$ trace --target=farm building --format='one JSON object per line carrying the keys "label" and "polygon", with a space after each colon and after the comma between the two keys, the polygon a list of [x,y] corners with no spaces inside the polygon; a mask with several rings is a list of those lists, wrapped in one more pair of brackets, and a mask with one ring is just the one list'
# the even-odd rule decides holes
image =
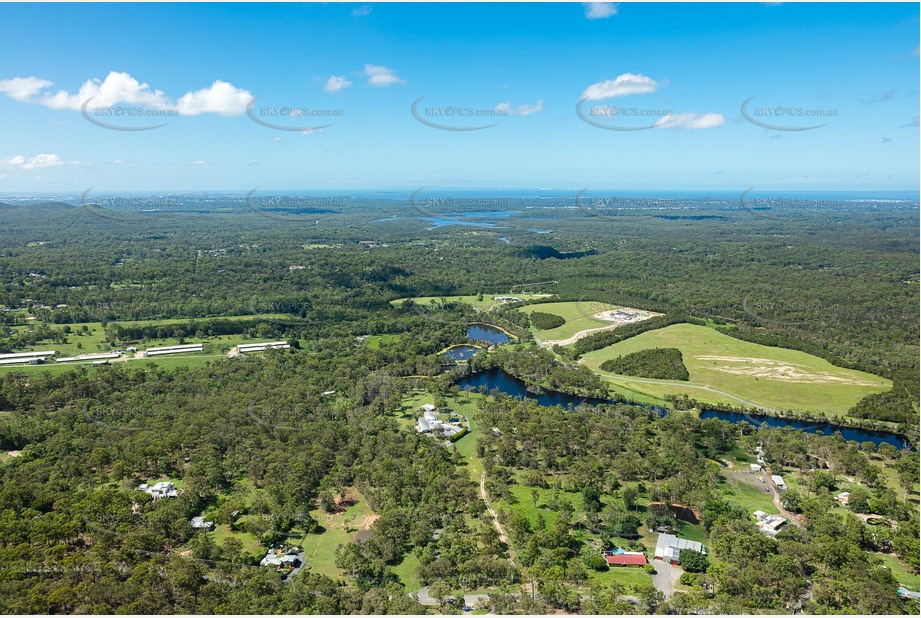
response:
{"label": "farm building", "polygon": [[56,359],[56,362],[68,362],[93,361],[118,358],[121,354],[117,352],[110,352],[108,353],[103,353],[85,354],[72,357],[64,357]]}
{"label": "farm building", "polygon": [[605,559],[610,566],[643,566],[648,563],[645,554],[641,552],[626,552],[622,550],[616,550],[614,551],[605,551],[604,554]]}
{"label": "farm building", "polygon": [[783,479],[780,475],[772,475],[771,478],[777,489],[781,491],[786,491],[787,487]]}
{"label": "farm building", "polygon": [[267,349],[289,349],[290,347],[287,341],[276,341],[272,342],[265,342],[259,343],[241,344],[237,346],[237,349],[240,354],[265,351]]}
{"label": "farm building", "polygon": [[681,550],[688,549],[701,553],[706,553],[704,546],[699,542],[679,538],[671,534],[660,534],[657,541],[654,557],[672,564],[678,564],[679,555]]}
{"label": "farm building", "polygon": [[149,348],[145,351],[147,356],[152,356],[181,353],[203,352],[203,344],[199,343],[200,344],[189,344],[170,346]]}
{"label": "farm building", "polygon": [[53,356],[58,352],[54,351],[36,351],[32,352],[8,353],[0,354],[0,360],[17,359],[24,359],[20,362],[28,362],[29,359],[34,358],[44,358]]}
{"label": "farm building", "polygon": [[757,473],[761,472],[762,468],[759,464],[750,464],[750,469],[751,473]]}

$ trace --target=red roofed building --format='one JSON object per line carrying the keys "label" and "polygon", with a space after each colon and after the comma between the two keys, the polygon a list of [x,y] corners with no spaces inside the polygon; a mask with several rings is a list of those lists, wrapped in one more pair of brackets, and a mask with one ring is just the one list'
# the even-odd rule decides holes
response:
{"label": "red roofed building", "polygon": [[610,566],[644,566],[647,562],[646,556],[642,553],[636,552],[616,554],[609,553],[605,555],[605,559]]}

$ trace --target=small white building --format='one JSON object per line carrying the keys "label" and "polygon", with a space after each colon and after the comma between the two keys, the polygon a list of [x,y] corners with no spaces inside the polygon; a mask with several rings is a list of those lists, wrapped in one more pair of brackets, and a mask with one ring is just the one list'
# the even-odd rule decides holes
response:
{"label": "small white building", "polygon": [[210,530],[214,527],[214,523],[210,521],[205,521],[204,516],[193,517],[190,521],[190,524],[193,529],[199,529]]}
{"label": "small white building", "polygon": [[762,468],[759,464],[750,464],[750,469],[751,473],[757,473],[761,472]]}
{"label": "small white building", "polygon": [[178,497],[179,493],[172,482],[162,481],[151,486],[144,484],[139,485],[137,489],[149,494],[155,500],[166,498],[174,498]]}
{"label": "small white building", "polygon": [[778,515],[771,515],[757,509],[753,514],[756,520],[756,524],[761,532],[766,535],[772,537],[776,536],[782,526],[783,526],[787,523],[786,519]]}
{"label": "small white building", "polygon": [[849,501],[850,492],[842,492],[835,496],[835,500],[839,502],[842,505],[848,505]]}
{"label": "small white building", "polygon": [[778,490],[782,491],[786,491],[787,487],[783,479],[780,475],[772,475],[771,478],[774,484]]}

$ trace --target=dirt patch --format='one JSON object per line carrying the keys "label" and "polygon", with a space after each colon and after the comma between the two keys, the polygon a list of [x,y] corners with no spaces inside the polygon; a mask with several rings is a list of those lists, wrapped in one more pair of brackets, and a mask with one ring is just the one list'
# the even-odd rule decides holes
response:
{"label": "dirt patch", "polygon": [[608,310],[596,313],[591,316],[594,319],[602,321],[611,322],[611,325],[582,330],[568,338],[560,340],[550,340],[542,342],[547,346],[559,345],[563,346],[571,344],[589,335],[602,331],[614,329],[625,325],[639,322],[662,314],[651,312],[627,308]]}
{"label": "dirt patch", "polygon": [[22,453],[18,450],[13,450],[15,451],[7,451],[6,455],[12,458],[15,457],[20,457]]}
{"label": "dirt patch", "polygon": [[371,526],[381,517],[377,514],[371,514],[366,516],[358,526],[362,530],[370,530]]}
{"label": "dirt patch", "polygon": [[738,363],[734,366],[716,365],[708,365],[707,369],[723,373],[757,378],[790,382],[816,384],[834,384],[864,386],[878,386],[876,382],[845,377],[827,372],[816,372],[811,370],[805,365],[772,359],[745,357],[715,356],[702,355],[693,357],[697,360],[730,363]]}

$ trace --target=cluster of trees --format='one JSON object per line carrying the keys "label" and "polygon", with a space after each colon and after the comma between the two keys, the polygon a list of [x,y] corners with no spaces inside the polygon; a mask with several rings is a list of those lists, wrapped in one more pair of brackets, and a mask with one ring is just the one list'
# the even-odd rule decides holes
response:
{"label": "cluster of trees", "polygon": [[469,370],[475,372],[500,367],[535,390],[544,388],[560,392],[588,397],[606,398],[609,391],[599,376],[584,366],[558,359],[549,351],[543,348],[519,346],[500,347],[489,355],[477,355],[468,362]]}
{"label": "cluster of trees", "polygon": [[530,314],[530,320],[532,327],[538,330],[550,330],[562,326],[566,323],[565,319],[557,315],[538,311],[532,311]]}
{"label": "cluster of trees", "polygon": [[683,362],[682,352],[676,348],[657,348],[639,351],[605,361],[601,366],[602,370],[624,375],[648,378],[689,381],[689,372]]}

